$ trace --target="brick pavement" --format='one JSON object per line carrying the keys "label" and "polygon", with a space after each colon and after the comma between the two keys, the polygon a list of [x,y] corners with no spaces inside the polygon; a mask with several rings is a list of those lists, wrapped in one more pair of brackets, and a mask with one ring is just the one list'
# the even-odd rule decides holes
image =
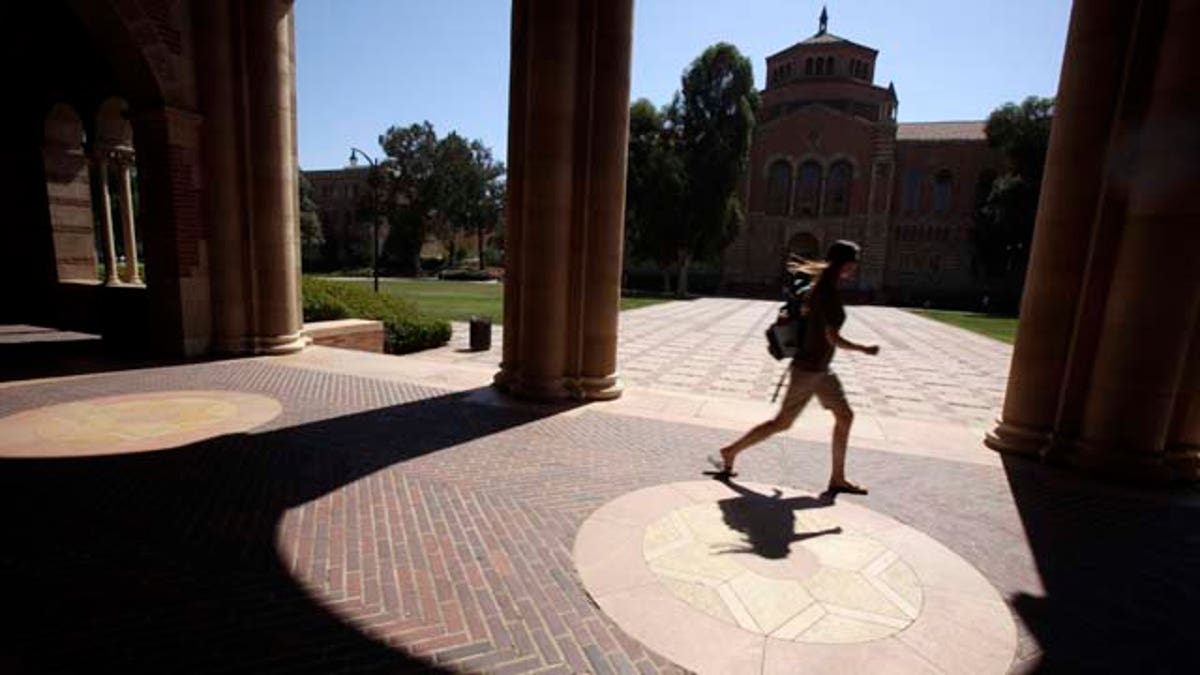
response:
{"label": "brick pavement", "polygon": [[[287,359],[255,359],[111,373],[75,379],[8,386],[0,391],[0,415],[72,400],[141,391],[228,389],[277,398],[284,412],[258,429],[163,451],[108,457],[0,460],[0,569],[9,624],[0,659],[2,672],[77,672],[102,668],[120,672],[678,672],[678,668],[634,642],[590,602],[574,570],[570,552],[578,525],[602,503],[641,487],[698,478],[703,455],[732,438],[737,431],[627,415],[614,406],[555,407],[503,404],[476,392],[451,392],[397,376],[367,377],[286,365]],[[980,569],[1011,605],[1021,636],[1013,670],[1195,672],[1194,609],[1200,599],[1196,493],[1150,494],[1107,486],[1014,459],[1001,467],[853,447],[850,474],[874,488],[870,497],[848,498],[929,534]],[[747,453],[739,466],[746,480],[817,490],[828,472],[826,445],[778,437]]]}

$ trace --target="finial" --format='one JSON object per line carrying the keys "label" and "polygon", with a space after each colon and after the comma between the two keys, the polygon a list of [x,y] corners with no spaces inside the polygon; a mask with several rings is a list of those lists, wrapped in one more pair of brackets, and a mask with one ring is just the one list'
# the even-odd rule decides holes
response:
{"label": "finial", "polygon": [[823,6],[822,11],[819,18],[819,26],[818,35],[825,34],[827,31],[828,15],[827,10],[825,6]]}

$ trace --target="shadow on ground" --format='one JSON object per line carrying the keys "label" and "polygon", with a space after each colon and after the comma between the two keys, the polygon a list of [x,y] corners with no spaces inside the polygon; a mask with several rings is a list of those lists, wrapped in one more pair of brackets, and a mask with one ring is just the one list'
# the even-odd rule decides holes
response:
{"label": "shadow on ground", "polygon": [[724,480],[725,484],[736,492],[739,496],[718,501],[725,524],[732,529],[745,534],[746,548],[725,551],[725,553],[752,553],[764,558],[778,560],[789,556],[791,544],[818,536],[842,533],[840,526],[818,531],[795,533],[795,514],[797,510],[827,507],[834,503],[834,495],[827,493],[817,497],[803,496],[781,499],[781,490],[775,489],[773,495],[766,495],[753,491],[730,480]]}
{"label": "shadow on ground", "polygon": [[0,663],[2,672],[343,672],[436,672],[438,668],[389,647],[347,624],[309,597],[286,569],[275,546],[277,528],[285,511],[393,464],[524,424],[552,412],[469,404],[461,393],[257,434],[230,435],[171,450],[119,456],[42,460],[0,460],[0,572],[5,580],[4,608],[8,623]]}
{"label": "shadow on ground", "polygon": [[1028,669],[1035,672],[1200,673],[1200,654],[1195,647],[1200,618],[1200,508],[1195,508],[1195,490],[1149,493],[1103,485],[1084,477],[1043,466],[1022,458],[1004,456],[1006,475],[1045,589],[1044,598],[1021,593],[1009,600],[1040,646],[1043,655]]}

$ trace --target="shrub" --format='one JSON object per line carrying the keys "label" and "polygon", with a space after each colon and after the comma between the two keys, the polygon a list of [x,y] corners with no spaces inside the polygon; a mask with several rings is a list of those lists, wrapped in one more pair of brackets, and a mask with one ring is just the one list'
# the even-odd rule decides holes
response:
{"label": "shrub", "polygon": [[450,340],[451,330],[448,322],[427,317],[421,314],[413,302],[385,294],[377,294],[354,283],[334,281],[306,276],[302,281],[304,321],[314,321],[359,318],[383,321],[385,336],[385,350],[390,353],[401,354],[437,347],[445,344]]}
{"label": "shrub", "polygon": [[439,279],[450,281],[491,281],[500,277],[500,272],[495,268],[481,270],[477,269],[461,268],[457,269],[449,269],[441,271],[438,275]]}

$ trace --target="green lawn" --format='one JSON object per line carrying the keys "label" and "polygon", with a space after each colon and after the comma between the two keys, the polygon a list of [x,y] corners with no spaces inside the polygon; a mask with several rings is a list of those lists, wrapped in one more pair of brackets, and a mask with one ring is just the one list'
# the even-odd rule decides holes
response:
{"label": "green lawn", "polygon": [[942,310],[934,310],[912,309],[913,313],[935,320],[962,328],[1010,344],[1014,342],[1018,319],[1014,317],[1001,317],[969,312]]}
{"label": "green lawn", "polygon": [[[503,320],[503,288],[501,284],[457,281],[423,280],[395,278],[380,279],[380,291],[411,300],[416,303],[421,311],[431,317],[454,321],[466,321],[472,316],[490,316],[496,324]],[[621,310],[631,309],[668,301],[660,298],[621,298]],[[344,283],[351,283],[371,288],[371,280],[338,280]]]}

